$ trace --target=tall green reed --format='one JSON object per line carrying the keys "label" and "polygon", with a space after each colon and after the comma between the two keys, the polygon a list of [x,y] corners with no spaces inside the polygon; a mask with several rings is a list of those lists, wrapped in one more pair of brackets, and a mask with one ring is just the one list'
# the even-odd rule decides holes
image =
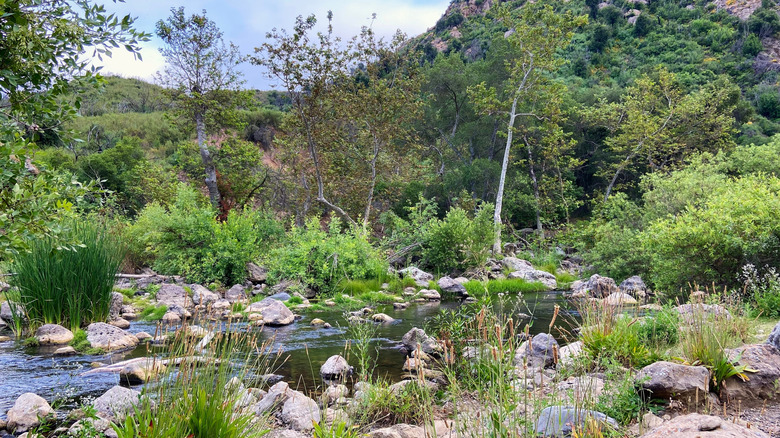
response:
{"label": "tall green reed", "polygon": [[[124,255],[124,248],[107,230],[92,222],[75,220],[66,225],[64,233],[56,237],[48,236],[31,242],[29,252],[19,253],[10,264],[10,269],[14,274],[8,282],[16,288],[7,294],[16,320],[27,320],[30,332],[44,324],[61,324],[74,330],[91,322],[104,321],[108,318],[112,291],[116,275]],[[61,242],[74,242],[67,246]]]}

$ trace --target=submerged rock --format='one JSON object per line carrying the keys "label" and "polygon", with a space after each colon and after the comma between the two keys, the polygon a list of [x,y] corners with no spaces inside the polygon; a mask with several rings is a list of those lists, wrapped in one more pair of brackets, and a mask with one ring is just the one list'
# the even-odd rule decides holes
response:
{"label": "submerged rock", "polygon": [[372,321],[380,323],[387,324],[395,322],[395,319],[386,314],[382,313],[378,313],[373,315],[372,316]]}
{"label": "submerged rock", "polygon": [[36,330],[35,337],[41,345],[57,345],[66,344],[73,340],[74,336],[72,332],[64,327],[56,324],[45,324]]}
{"label": "submerged rock", "polygon": [[40,424],[40,419],[52,415],[54,411],[46,400],[39,396],[33,393],[24,393],[15,402],[13,407],[7,413],[7,429],[19,433],[24,432]]}
{"label": "submerged rock", "polygon": [[92,323],[87,328],[87,339],[93,348],[98,348],[107,351],[112,351],[133,348],[139,343],[138,338],[129,332],[105,323]]}
{"label": "submerged rock", "polygon": [[77,354],[77,353],[74,347],[70,346],[65,346],[67,347],[62,347],[55,350],[53,354],[56,356],[66,356],[73,355]]}
{"label": "submerged rock", "polygon": [[435,338],[426,334],[424,330],[413,326],[402,338],[402,343],[409,352],[413,351],[419,348],[427,354],[433,355],[437,355],[441,352],[442,348]]}
{"label": "submerged rock", "polygon": [[600,412],[568,406],[552,406],[544,409],[537,420],[535,430],[537,435],[545,437],[563,437],[570,436],[574,427],[581,428],[589,417],[599,422],[617,428],[619,427],[616,420]]}

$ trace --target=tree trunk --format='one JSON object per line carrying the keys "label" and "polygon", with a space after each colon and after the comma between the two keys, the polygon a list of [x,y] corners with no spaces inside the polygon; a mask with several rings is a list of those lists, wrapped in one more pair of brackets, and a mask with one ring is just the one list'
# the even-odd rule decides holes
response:
{"label": "tree trunk", "polygon": [[529,164],[529,171],[533,186],[534,190],[535,206],[535,214],[537,230],[538,233],[543,240],[544,237],[544,232],[542,224],[540,217],[540,197],[539,190],[538,181],[535,174],[534,165],[533,154],[531,146],[527,138],[524,137],[524,141],[527,147]]}
{"label": "tree trunk", "polygon": [[493,248],[493,254],[497,255],[502,253],[501,236],[501,215],[503,199],[503,194],[508,166],[513,134],[513,129],[516,117],[516,110],[518,97],[514,97],[507,129],[507,140],[505,148],[496,200],[494,215],[495,237]]}
{"label": "tree trunk", "polygon": [[210,153],[206,144],[205,135],[205,124],[203,120],[203,114],[199,111],[196,115],[196,125],[198,145],[205,171],[205,183],[208,189],[210,201],[213,207],[219,211],[221,208],[220,202],[221,198],[217,184],[217,179],[215,166],[213,162],[213,158]]}

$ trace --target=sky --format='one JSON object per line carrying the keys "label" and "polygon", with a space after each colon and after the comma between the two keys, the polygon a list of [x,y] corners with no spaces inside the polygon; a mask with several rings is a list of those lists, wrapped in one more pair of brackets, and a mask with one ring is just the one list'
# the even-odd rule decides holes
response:
{"label": "sky", "polygon": [[[381,36],[390,37],[399,29],[411,37],[422,33],[434,25],[444,12],[451,0],[240,0],[125,0],[124,3],[105,2],[106,10],[121,16],[129,14],[136,18],[135,28],[154,35],[155,22],[169,17],[171,8],[185,6],[185,13],[191,14],[205,9],[209,18],[224,32],[223,38],[238,45],[243,54],[253,53],[254,49],[265,41],[265,34],[273,28],[291,30],[298,15],[308,16],[313,13],[317,16],[319,23],[325,23],[327,11],[332,9],[334,16],[333,22],[335,34],[345,39],[358,34],[361,26],[370,25]],[[105,58],[102,62],[95,60],[95,65],[103,66],[102,73],[153,81],[154,75],[164,64],[164,60],[158,49],[162,43],[155,35],[151,40],[142,44],[142,61],[134,60],[132,55],[122,50],[114,50],[112,58]],[[242,69],[247,88],[273,89],[275,84],[265,76],[262,68],[246,64]],[[376,12],[376,20],[371,24],[371,16]]]}

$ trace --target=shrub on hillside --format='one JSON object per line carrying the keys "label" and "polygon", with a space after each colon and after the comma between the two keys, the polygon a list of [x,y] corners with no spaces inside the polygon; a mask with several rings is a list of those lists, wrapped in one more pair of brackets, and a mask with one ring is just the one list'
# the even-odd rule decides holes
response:
{"label": "shrub on hillside", "polygon": [[246,263],[256,260],[267,246],[283,234],[283,228],[277,221],[266,213],[249,209],[230,211],[225,222],[219,222],[214,211],[200,193],[185,185],[180,185],[174,202],[166,207],[153,202],[140,213],[135,223],[126,229],[125,234],[130,246],[131,260],[138,265],[151,266],[160,273],[182,275],[192,282],[207,283],[217,281],[223,284],[234,284],[243,282],[246,277]]}
{"label": "shrub on hillside", "polygon": [[271,250],[265,259],[268,266],[270,281],[297,280],[319,292],[332,292],[341,280],[360,280],[380,277],[387,274],[387,262],[379,250],[370,243],[364,230],[354,229],[342,230],[341,220],[333,219],[324,231],[316,218],[312,218],[302,227],[293,227],[287,235],[284,244]]}

